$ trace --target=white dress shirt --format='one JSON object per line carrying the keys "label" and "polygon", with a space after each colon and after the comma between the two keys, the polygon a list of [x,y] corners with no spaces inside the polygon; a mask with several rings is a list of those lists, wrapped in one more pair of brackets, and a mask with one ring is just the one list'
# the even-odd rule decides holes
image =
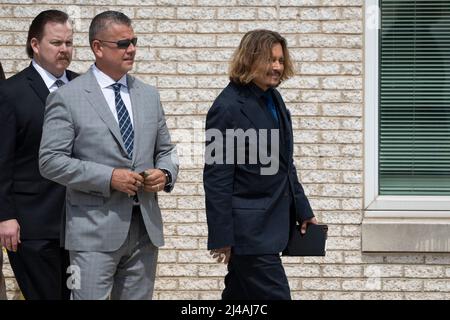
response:
{"label": "white dress shirt", "polygon": [[[119,123],[117,113],[115,102],[115,96],[114,89],[110,86],[117,82],[97,68],[94,63],[91,68],[102,91],[108,105],[117,123]],[[131,121],[133,125],[133,113],[132,111],[130,95],[128,90],[126,73],[117,83],[119,83],[122,85],[120,91],[121,97],[130,116]]]}
{"label": "white dress shirt", "polygon": [[52,92],[58,89],[58,86],[55,84],[56,80],[60,80],[64,82],[65,84],[69,82],[68,77],[67,79],[66,71],[64,71],[63,75],[59,78],[57,78],[49,72],[43,68],[33,59],[32,61],[32,65],[40,75],[45,83],[45,84],[51,93]]}

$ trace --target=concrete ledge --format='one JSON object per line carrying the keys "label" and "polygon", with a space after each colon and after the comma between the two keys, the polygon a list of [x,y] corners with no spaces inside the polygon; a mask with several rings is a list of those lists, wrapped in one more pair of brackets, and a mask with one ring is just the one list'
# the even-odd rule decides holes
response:
{"label": "concrete ledge", "polygon": [[418,219],[410,218],[364,218],[362,224],[362,252],[437,252],[446,253],[450,252],[450,218],[436,219],[431,218],[427,219],[422,218]]}

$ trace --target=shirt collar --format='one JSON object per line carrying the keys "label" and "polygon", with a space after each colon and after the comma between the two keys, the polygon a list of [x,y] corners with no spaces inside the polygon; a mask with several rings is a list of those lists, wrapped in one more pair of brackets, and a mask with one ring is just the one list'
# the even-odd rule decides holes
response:
{"label": "shirt collar", "polygon": [[121,77],[118,81],[113,80],[112,78],[99,69],[98,68],[94,63],[91,67],[94,74],[99,84],[102,89],[105,88],[111,87],[114,83],[120,83],[122,86],[127,87],[127,76],[126,74]]}
{"label": "shirt collar", "polygon": [[32,61],[32,65],[36,70],[39,74],[43,80],[45,84],[48,89],[54,85],[56,80],[61,80],[65,83],[68,83],[69,81],[67,77],[66,71],[65,70],[62,76],[58,78],[46,70],[42,67],[33,59]]}
{"label": "shirt collar", "polygon": [[259,98],[261,98],[273,91],[273,88],[270,88],[265,91],[263,90],[258,86],[255,83],[251,82],[250,82],[248,86],[249,86],[250,90]]}

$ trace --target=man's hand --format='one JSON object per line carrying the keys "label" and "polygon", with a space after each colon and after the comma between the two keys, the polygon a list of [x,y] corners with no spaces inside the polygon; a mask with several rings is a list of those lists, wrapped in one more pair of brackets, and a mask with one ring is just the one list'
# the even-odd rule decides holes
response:
{"label": "man's hand", "polygon": [[17,246],[21,243],[20,238],[20,227],[16,219],[11,219],[0,222],[0,241],[3,246],[8,250],[13,252],[17,252]]}
{"label": "man's hand", "polygon": [[146,178],[145,176],[144,185],[144,191],[149,192],[156,192],[164,190],[164,186],[166,185],[167,181],[165,173],[162,170],[158,169],[147,169],[149,170],[145,170]]}
{"label": "man's hand", "polygon": [[127,194],[130,196],[134,196],[138,190],[144,183],[144,178],[136,172],[131,171],[127,169],[114,169],[112,174],[111,183],[111,187],[114,189]]}
{"label": "man's hand", "polygon": [[215,249],[211,250],[210,253],[211,254],[213,259],[217,259],[215,260],[220,263],[223,261],[224,264],[228,264],[231,254],[231,247],[223,247],[225,248]]}
{"label": "man's hand", "polygon": [[303,221],[303,222],[301,226],[301,234],[306,234],[307,226],[309,224],[318,224],[318,222],[316,218],[315,217],[311,217],[313,218]]}

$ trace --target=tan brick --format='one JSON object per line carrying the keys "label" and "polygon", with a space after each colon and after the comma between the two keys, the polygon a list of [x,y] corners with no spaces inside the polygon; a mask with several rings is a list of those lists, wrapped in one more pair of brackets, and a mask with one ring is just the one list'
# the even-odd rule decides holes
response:
{"label": "tan brick", "polygon": [[322,293],[318,292],[304,291],[294,291],[290,293],[293,300],[320,300],[321,298]]}
{"label": "tan brick", "polygon": [[320,276],[320,270],[319,266],[309,265],[293,265],[285,264],[284,267],[287,276],[290,277],[298,277],[307,278],[316,277]]}
{"label": "tan brick", "polygon": [[405,271],[405,277],[412,278],[440,278],[445,277],[445,271],[443,267],[439,266],[418,266],[414,265],[416,266],[406,266],[404,267]]}
{"label": "tan brick", "polygon": [[197,20],[208,19],[212,19],[215,17],[216,9],[212,8],[205,8],[183,7],[178,7],[177,10],[177,17],[178,19]]}
{"label": "tan brick", "polygon": [[383,256],[382,256],[375,254],[362,254],[361,252],[357,251],[347,251],[343,253],[344,255],[344,260],[345,264],[373,264],[382,263],[383,261]]}
{"label": "tan brick", "polygon": [[155,283],[155,290],[174,290],[178,289],[179,285],[178,284],[178,280],[176,279],[166,279],[159,277],[157,277]]}
{"label": "tan brick", "polygon": [[218,280],[212,279],[196,279],[190,278],[192,279],[180,279],[179,282],[179,289],[182,290],[215,290],[219,289],[219,284]]}
{"label": "tan brick", "polygon": [[342,200],[342,209],[345,210],[357,210],[362,209],[362,200],[360,199],[346,199]]}
{"label": "tan brick", "polygon": [[443,293],[429,292],[417,292],[413,293],[409,292],[405,292],[407,293],[404,293],[404,299],[407,300],[448,300],[445,294]]}
{"label": "tan brick", "polygon": [[424,290],[427,291],[433,291],[446,292],[450,292],[450,280],[448,279],[430,280],[426,279],[428,280],[423,280],[424,282]]}
{"label": "tan brick", "polygon": [[390,291],[421,291],[423,287],[423,281],[421,280],[409,279],[397,279],[393,280],[389,279],[383,279],[382,282],[382,286],[383,290]]}
{"label": "tan brick", "polygon": [[319,0],[280,0],[280,5],[283,6],[319,6],[321,3],[321,1]]}
{"label": "tan brick", "polygon": [[[322,214],[322,220],[320,220],[324,223],[332,223],[343,224],[360,223],[362,219],[362,217],[361,213],[357,212],[353,213],[349,212],[339,212],[327,211]],[[336,201],[332,203],[336,203],[340,204],[338,200],[334,200],[332,201]],[[350,251],[350,248],[346,248],[349,249]]]}
{"label": "tan brick", "polygon": [[315,33],[319,33],[321,27],[320,22],[315,21],[305,22],[298,23],[297,21],[287,21],[280,24],[278,28],[280,32],[284,34],[287,33],[295,34],[300,33],[304,34]]}
{"label": "tan brick", "polygon": [[176,263],[177,259],[177,253],[173,250],[167,249],[164,247],[158,251],[158,263]]}
{"label": "tan brick", "polygon": [[192,48],[205,47],[215,47],[216,37],[215,35],[177,35],[176,38],[176,45],[179,47],[188,47]]}
{"label": "tan brick", "polygon": [[329,33],[338,34],[342,33],[349,34],[353,34],[362,33],[362,22],[358,20],[359,21],[337,21],[329,22],[327,21],[322,23],[322,29],[324,33]]}
{"label": "tan brick", "polygon": [[163,291],[158,293],[158,300],[198,300],[200,295],[200,293],[196,292],[183,292],[178,290],[176,291]]}
{"label": "tan brick", "polygon": [[301,47],[311,47],[315,48],[326,47],[338,47],[340,39],[341,38],[334,36],[336,35],[313,34],[307,34],[303,35],[304,34],[298,36],[298,42]]}
{"label": "tan brick", "polygon": [[185,236],[181,237],[175,237],[171,236],[173,237],[166,237],[165,242],[165,246],[163,246],[167,249],[197,249],[198,247],[198,239],[194,238],[189,238]]}
{"label": "tan brick", "polygon": [[302,170],[301,175],[301,181],[304,183],[321,183],[334,182],[338,182],[340,179],[340,175],[338,172],[326,171],[310,171]]}
{"label": "tan brick", "polygon": [[346,35],[341,38],[341,41],[340,46],[344,48],[362,48],[363,44],[363,40],[362,36],[356,35]]}
{"label": "tan brick", "polygon": [[403,268],[402,266],[394,265],[369,265],[364,267],[364,276],[371,278],[385,278],[402,277],[403,275]]}
{"label": "tan brick", "polygon": [[357,250],[361,248],[361,242],[359,238],[355,237],[328,237],[326,245],[327,250]]}
{"label": "tan brick", "polygon": [[361,293],[357,292],[351,292],[353,293],[345,292],[324,292],[322,295],[322,299],[325,300],[360,300],[361,298]]}
{"label": "tan brick", "polygon": [[226,265],[215,262],[214,264],[208,265],[199,265],[199,276],[204,277],[223,277],[226,275],[227,271]]}
{"label": "tan brick", "polygon": [[205,224],[201,224],[195,223],[197,224],[188,224],[178,225],[177,228],[177,234],[181,236],[207,236],[207,227]]}
{"label": "tan brick", "polygon": [[336,8],[307,8],[303,9],[300,9],[300,19],[305,20],[335,20],[340,18],[340,10]]}
{"label": "tan brick", "polygon": [[[136,12],[136,16],[137,18],[150,19],[172,19],[176,17],[176,10],[175,8],[165,7],[160,7],[156,8],[154,7],[150,8],[140,7]],[[128,0],[123,0],[126,1]]]}
{"label": "tan brick", "polygon": [[290,20],[293,16],[295,20],[296,14],[295,10],[294,8],[294,13],[289,13],[289,16],[284,15],[282,10],[279,15],[278,13],[278,9],[269,7],[267,8],[258,8],[258,13],[257,17],[258,19],[267,20],[271,20],[278,19],[279,16],[282,19]]}
{"label": "tan brick", "polygon": [[336,62],[338,61],[349,62],[353,61],[357,62],[362,61],[362,52],[361,50],[353,49],[322,49],[322,61],[332,61]]}
{"label": "tan brick", "polygon": [[217,18],[221,20],[252,20],[256,18],[257,14],[257,9],[255,8],[247,8],[244,10],[240,10],[234,7],[230,7],[226,8],[219,8],[217,14]]}
{"label": "tan brick", "polygon": [[158,267],[158,273],[157,271],[158,276],[164,277],[165,276],[172,277],[193,276],[193,277],[197,276],[198,270],[198,266],[196,265],[182,264],[171,264],[173,265],[165,264],[160,264]]}
{"label": "tan brick", "polygon": [[369,292],[367,293],[362,293],[362,299],[365,300],[402,300],[404,299],[404,295],[403,293],[391,292]]}
{"label": "tan brick", "polygon": [[[305,257],[304,259],[304,263],[307,264],[338,264],[343,263],[343,256],[341,251],[337,251],[327,250],[326,253],[325,257]],[[329,226],[329,231],[334,227],[330,226]]]}
{"label": "tan brick", "polygon": [[362,268],[363,267],[354,265],[354,266],[333,265],[329,266],[324,266],[322,269],[322,273],[324,277],[345,278],[357,278],[362,276]]}
{"label": "tan brick", "polygon": [[326,290],[324,291],[333,290],[340,290],[341,288],[341,283],[339,280],[325,279],[305,279],[301,281],[303,290],[304,289],[311,290]]}
{"label": "tan brick", "polygon": [[346,280],[342,281],[342,289],[346,291],[372,291],[381,290],[382,284],[380,279],[378,278],[373,278],[371,279],[358,279]]}
{"label": "tan brick", "polygon": [[200,33],[229,33],[237,31],[237,25],[236,23],[221,21],[202,21],[197,23],[197,31]]}

